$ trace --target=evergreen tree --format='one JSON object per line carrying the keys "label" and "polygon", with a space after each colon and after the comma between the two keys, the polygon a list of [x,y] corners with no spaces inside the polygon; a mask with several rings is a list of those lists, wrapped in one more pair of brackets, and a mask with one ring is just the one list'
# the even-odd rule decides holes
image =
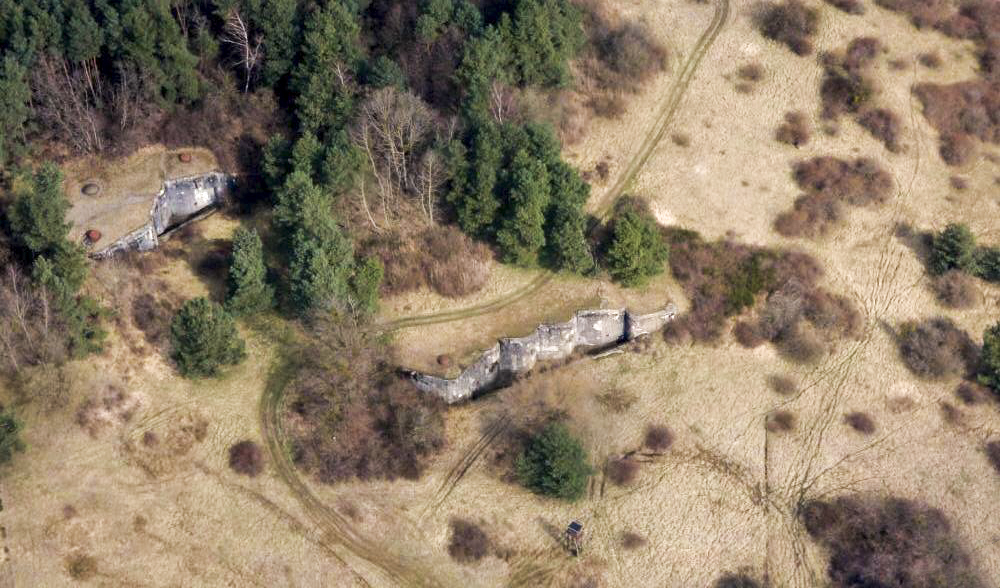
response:
{"label": "evergreen tree", "polygon": [[8,214],[14,239],[37,255],[52,250],[65,241],[70,226],[65,220],[69,204],[62,190],[62,173],[52,162],[42,165],[34,174],[25,174],[15,179],[12,188],[14,200]]}
{"label": "evergreen tree", "polygon": [[447,198],[455,209],[459,226],[469,235],[486,236],[491,233],[500,203],[494,192],[498,174],[503,158],[500,142],[500,134],[494,124],[487,123],[472,130],[471,144],[464,163],[453,161],[453,172],[459,173],[465,170],[466,176],[453,183]]}
{"label": "evergreen tree", "polygon": [[394,87],[402,91],[406,91],[407,81],[405,75],[399,65],[394,60],[387,56],[382,55],[370,62],[365,69],[363,79],[365,84],[375,89],[389,87]]}
{"label": "evergreen tree", "polygon": [[561,204],[554,207],[550,215],[548,237],[548,251],[551,263],[554,268],[580,274],[584,274],[594,269],[594,261],[587,243],[585,232],[585,219],[579,208]]}
{"label": "evergreen tree", "polygon": [[649,277],[661,273],[668,254],[668,248],[658,230],[654,220],[633,210],[624,210],[614,220],[610,242],[605,257],[605,262],[613,279],[628,287],[642,286]]}
{"label": "evergreen tree", "polygon": [[237,332],[234,319],[219,305],[203,297],[187,300],[178,312],[171,323],[171,335],[173,346],[173,356],[182,375],[192,378],[212,376],[217,374],[220,366],[237,364],[245,358],[245,344]]}
{"label": "evergreen tree", "polygon": [[25,135],[25,129],[30,113],[29,104],[31,93],[27,80],[27,70],[13,56],[8,54],[0,58],[0,169],[5,168],[12,158],[20,155]]}
{"label": "evergreen tree", "polygon": [[330,199],[321,189],[314,184],[307,173],[299,169],[289,174],[283,186],[276,194],[277,200],[274,210],[273,219],[279,235],[286,241],[290,239],[298,229],[316,222],[322,217],[328,217],[330,213]]}
{"label": "evergreen tree", "polygon": [[516,461],[515,467],[518,477],[523,485],[536,493],[572,501],[579,499],[585,492],[589,476],[593,474],[593,470],[588,463],[588,456],[580,443],[562,423],[552,423],[528,441],[525,451]]}
{"label": "evergreen tree", "polygon": [[302,32],[299,11],[299,2],[295,0],[253,0],[246,2],[247,18],[260,33],[263,59],[260,68],[261,84],[270,87],[277,87],[289,75],[294,66],[297,48],[301,42]]}
{"label": "evergreen tree", "polygon": [[519,81],[523,84],[546,86],[567,84],[570,78],[568,62],[582,45],[584,38],[579,10],[567,0],[518,0],[514,8],[512,18],[509,22],[501,21],[501,29],[512,49]]}
{"label": "evergreen tree", "polygon": [[270,308],[273,300],[273,289],[266,282],[266,272],[262,243],[256,230],[251,229],[237,228],[233,238],[233,251],[229,270],[226,309],[236,316],[249,314]]}
{"label": "evergreen tree", "polygon": [[993,246],[979,248],[975,253],[974,272],[977,277],[990,282],[1000,282],[1000,247]]}
{"label": "evergreen tree", "polygon": [[329,129],[338,130],[345,126],[351,113],[353,103],[349,88],[340,84],[336,78],[337,70],[345,73],[352,71],[360,56],[358,45],[360,29],[356,15],[339,2],[329,2],[326,6],[316,10],[306,18],[306,26],[301,49],[299,62],[293,73],[292,82],[295,99],[296,116],[301,129],[321,135]]}
{"label": "evergreen tree", "polygon": [[348,301],[351,292],[349,283],[353,262],[353,252],[351,242],[342,232],[330,214],[313,221],[311,229],[301,228],[293,235],[289,265],[289,282],[291,297],[294,307],[300,314],[314,310],[329,310]]}
{"label": "evergreen tree", "polygon": [[378,294],[384,272],[383,266],[380,260],[374,257],[364,257],[356,266],[350,282],[352,295],[358,309],[366,314],[373,314],[378,309]]}
{"label": "evergreen tree", "polygon": [[944,228],[933,240],[930,264],[932,273],[941,274],[951,269],[958,269],[975,273],[975,238],[967,226],[963,224],[951,223]]}
{"label": "evergreen tree", "polygon": [[24,444],[20,438],[20,433],[23,426],[11,410],[0,411],[0,465],[10,461],[15,453],[24,450]]}
{"label": "evergreen tree", "polygon": [[497,233],[497,241],[505,261],[527,267],[536,265],[538,261],[538,253],[545,244],[544,215],[549,203],[549,181],[547,172],[543,163],[522,150],[515,155],[511,165],[507,209],[503,217],[501,226]]}
{"label": "evergreen tree", "polygon": [[978,379],[980,383],[991,388],[1000,395],[1000,322],[998,322],[986,330],[983,337],[983,344],[980,362],[981,367]]}

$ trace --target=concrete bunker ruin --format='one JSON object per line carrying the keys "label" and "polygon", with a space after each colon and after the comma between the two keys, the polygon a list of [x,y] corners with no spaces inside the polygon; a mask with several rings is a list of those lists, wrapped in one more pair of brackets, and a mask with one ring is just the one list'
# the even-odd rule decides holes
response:
{"label": "concrete bunker ruin", "polygon": [[420,391],[437,395],[449,404],[472,398],[476,395],[507,385],[519,374],[529,371],[540,360],[553,360],[567,357],[579,347],[596,348],[612,347],[659,330],[676,316],[677,308],[671,303],[662,310],[644,315],[635,314],[626,309],[581,310],[565,323],[540,325],[531,335],[519,338],[505,338],[486,351],[472,364],[465,368],[456,379],[448,379],[412,371],[406,374]]}

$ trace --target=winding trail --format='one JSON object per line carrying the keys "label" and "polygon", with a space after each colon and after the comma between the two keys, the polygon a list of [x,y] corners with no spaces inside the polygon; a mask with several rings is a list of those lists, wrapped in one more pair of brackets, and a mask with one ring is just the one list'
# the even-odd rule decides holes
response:
{"label": "winding trail", "polygon": [[[683,63],[679,74],[660,108],[652,128],[613,186],[592,204],[596,218],[604,221],[613,209],[614,204],[631,185],[656,148],[679,109],[682,100],[702,60],[728,20],[730,12],[730,0],[719,0],[715,6],[712,21],[699,38],[688,57]],[[555,272],[545,271],[526,284],[493,300],[463,308],[400,318],[377,325],[380,331],[386,332],[421,326],[445,323],[495,313],[542,290],[556,276]]]}
{"label": "winding trail", "polygon": [[[388,552],[359,534],[348,521],[333,508],[323,503],[302,479],[286,450],[281,423],[281,416],[287,379],[279,378],[266,387],[259,404],[260,427],[276,474],[289,489],[313,524],[319,529],[325,545],[331,550],[336,545],[379,570],[399,586],[440,586],[431,571],[424,569],[415,561],[410,561]],[[611,211],[615,202],[631,185],[656,148],[674,117],[701,61],[727,22],[730,12],[730,0],[718,0],[710,24],[702,34],[685,61],[663,104],[651,129],[615,184],[594,205],[595,214],[602,219]],[[385,332],[420,326],[446,323],[495,313],[540,291],[555,277],[556,273],[546,271],[519,288],[493,300],[464,308],[400,318],[377,325],[379,330]],[[471,446],[456,462],[429,503],[426,513],[435,511],[445,502],[457,485],[483,452],[506,427],[505,421],[490,429]]]}

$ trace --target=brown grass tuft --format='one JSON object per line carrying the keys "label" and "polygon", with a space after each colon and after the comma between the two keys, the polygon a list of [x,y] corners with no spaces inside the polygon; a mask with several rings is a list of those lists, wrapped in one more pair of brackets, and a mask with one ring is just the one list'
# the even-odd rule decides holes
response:
{"label": "brown grass tuft", "polygon": [[763,67],[758,63],[750,63],[742,66],[737,70],[737,74],[740,79],[751,82],[756,82],[763,79],[764,71]]}
{"label": "brown grass tuft", "polygon": [[633,550],[647,545],[647,540],[642,536],[637,533],[631,531],[625,531],[622,535],[621,539],[622,547],[627,550]]}
{"label": "brown grass tuft", "polygon": [[865,14],[865,9],[863,4],[858,0],[823,0],[828,4],[848,14],[857,15],[861,15]]}
{"label": "brown grass tuft", "polygon": [[246,475],[250,477],[255,477],[263,471],[264,463],[264,455],[259,445],[252,441],[248,440],[244,440],[237,443],[230,447],[229,454],[229,465],[232,470],[240,474]]}
{"label": "brown grass tuft", "polygon": [[765,427],[769,432],[776,433],[788,432],[794,430],[797,420],[794,414],[789,411],[783,410],[778,410],[768,414],[765,423]]}
{"label": "brown grass tuft", "polygon": [[925,67],[932,69],[939,69],[943,63],[939,53],[936,51],[932,52],[925,52],[918,55],[918,62]]}
{"label": "brown grass tuft", "polygon": [[743,572],[738,573],[727,573],[717,579],[711,588],[761,588],[760,584],[750,576]]}
{"label": "brown grass tuft", "polygon": [[939,302],[947,308],[960,309],[966,309],[974,307],[979,303],[980,295],[975,279],[963,271],[954,269],[932,279],[931,288]]}
{"label": "brown grass tuft", "polygon": [[784,115],[784,122],[778,127],[775,137],[777,141],[798,147],[806,144],[811,137],[812,130],[804,113],[800,111],[789,112]]}
{"label": "brown grass tuft", "polygon": [[993,468],[1000,474],[1000,441],[993,440],[987,443],[985,447],[986,454],[989,461]]}
{"label": "brown grass tuft", "polygon": [[617,486],[628,486],[634,483],[638,475],[640,468],[640,463],[634,460],[626,458],[610,460],[607,464],[605,470],[605,474],[610,481]]}
{"label": "brown grass tuft", "polygon": [[915,374],[924,378],[941,378],[968,374],[974,371],[978,358],[979,350],[968,334],[957,327],[950,319],[943,317],[936,317],[917,323],[907,323],[902,325],[898,339],[901,358],[906,366]]}
{"label": "brown grass tuft", "polygon": [[777,374],[773,374],[767,377],[767,382],[770,388],[779,395],[785,396],[789,396],[798,391],[798,384],[792,377],[785,375]]}
{"label": "brown grass tuft", "polygon": [[858,118],[858,123],[876,138],[880,140],[890,152],[896,153],[900,152],[899,138],[901,127],[900,118],[893,112],[884,108],[876,108],[862,112]]}
{"label": "brown grass tuft", "polygon": [[67,559],[66,566],[67,572],[72,579],[79,582],[85,582],[97,576],[98,572],[98,566],[97,561],[94,557],[84,554],[76,554]]}
{"label": "brown grass tuft", "polygon": [[670,448],[674,440],[674,435],[666,425],[649,425],[646,430],[643,444],[647,448],[655,452],[663,452]]}
{"label": "brown grass tuft", "polygon": [[990,389],[973,381],[964,381],[957,386],[955,393],[958,398],[966,405],[977,405],[986,402],[990,397]]}

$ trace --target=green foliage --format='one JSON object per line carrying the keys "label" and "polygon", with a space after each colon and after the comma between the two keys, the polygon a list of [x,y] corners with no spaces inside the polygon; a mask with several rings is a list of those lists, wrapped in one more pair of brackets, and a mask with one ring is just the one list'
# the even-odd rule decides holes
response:
{"label": "green foliage", "polygon": [[262,52],[264,56],[260,72],[261,82],[266,86],[276,86],[289,75],[293,68],[298,46],[301,41],[302,31],[298,0],[249,0],[244,3],[247,9],[246,18],[259,33],[262,43]]}
{"label": "green foliage", "polygon": [[605,253],[604,261],[612,278],[627,287],[642,286],[649,278],[662,272],[664,263],[668,256],[668,248],[653,219],[634,210],[623,210],[613,220],[610,242]]}
{"label": "green foliage", "polygon": [[975,238],[967,226],[963,224],[952,223],[948,225],[939,234],[934,237],[930,262],[930,268],[933,273],[940,274],[952,269],[958,269],[975,273]]}
{"label": "green foliage", "polygon": [[237,332],[234,319],[219,305],[203,297],[187,300],[178,312],[171,323],[171,336],[173,347],[173,356],[182,375],[191,378],[206,377],[218,374],[220,365],[236,365],[246,357],[245,344]]}
{"label": "green foliage", "polygon": [[13,57],[9,55],[0,59],[0,169],[4,168],[14,157],[20,155],[25,134],[25,127],[30,113],[29,104],[31,93],[27,80],[27,69]]}
{"label": "green foliage", "polygon": [[325,216],[312,219],[308,228],[300,227],[292,237],[289,267],[289,283],[292,302],[296,311],[304,314],[313,310],[330,310],[349,300],[351,271],[353,263],[353,249],[350,241],[344,234],[328,211]]}
{"label": "green foliage", "polygon": [[570,77],[568,62],[582,46],[585,36],[582,31],[580,10],[567,0],[518,0],[509,21],[506,14],[501,20],[500,28],[512,51],[515,76],[522,84],[548,86],[568,84]]}
{"label": "green foliage", "polygon": [[53,250],[65,241],[70,225],[64,221],[69,204],[62,190],[62,174],[58,167],[51,163],[46,163],[31,175],[24,174],[14,180],[12,189],[14,201],[8,213],[9,220],[14,239],[35,254],[40,254]]}
{"label": "green foliage", "polygon": [[731,315],[738,314],[742,309],[752,307],[758,294],[770,288],[773,281],[773,272],[765,269],[762,263],[762,254],[754,253],[745,260],[735,271],[725,277],[728,288],[726,299],[726,314]]}
{"label": "green foliage", "polygon": [[454,4],[453,0],[426,0],[421,7],[421,13],[416,22],[416,31],[419,37],[426,41],[431,42],[435,40],[447,25],[451,19],[454,11]]}
{"label": "green foliage", "polygon": [[356,266],[350,281],[352,296],[358,310],[366,314],[372,314],[378,309],[378,295],[384,272],[384,268],[380,260],[374,257],[364,257]]}
{"label": "green foliage", "polygon": [[589,476],[593,474],[593,470],[588,463],[588,457],[580,442],[569,431],[562,423],[552,423],[528,441],[525,451],[516,461],[515,467],[518,478],[523,485],[536,493],[572,501],[579,499],[585,492]]}
{"label": "green foliage", "polygon": [[363,78],[365,84],[373,88],[394,87],[401,90],[405,90],[407,83],[406,78],[401,68],[394,60],[387,56],[383,55],[374,59],[365,69]]}
{"label": "green foliage", "polygon": [[274,209],[273,220],[281,238],[288,241],[299,228],[308,226],[330,215],[330,198],[320,188],[315,185],[307,173],[297,169],[289,175],[276,195],[277,200]]}
{"label": "green foliage", "polygon": [[1000,322],[998,322],[986,330],[983,337],[984,341],[980,358],[980,372],[978,376],[979,383],[989,387],[996,392],[1000,394]]}
{"label": "green foliage", "polygon": [[23,427],[22,423],[18,420],[12,411],[8,410],[0,411],[0,464],[4,464],[10,461],[15,453],[24,450],[24,444],[20,438],[20,433]]}
{"label": "green foliage", "polygon": [[228,277],[228,292],[226,302],[226,309],[235,316],[251,314],[269,308],[273,301],[273,289],[266,282],[267,270],[264,261],[262,242],[256,230],[251,229],[237,228],[233,238],[233,248]]}

